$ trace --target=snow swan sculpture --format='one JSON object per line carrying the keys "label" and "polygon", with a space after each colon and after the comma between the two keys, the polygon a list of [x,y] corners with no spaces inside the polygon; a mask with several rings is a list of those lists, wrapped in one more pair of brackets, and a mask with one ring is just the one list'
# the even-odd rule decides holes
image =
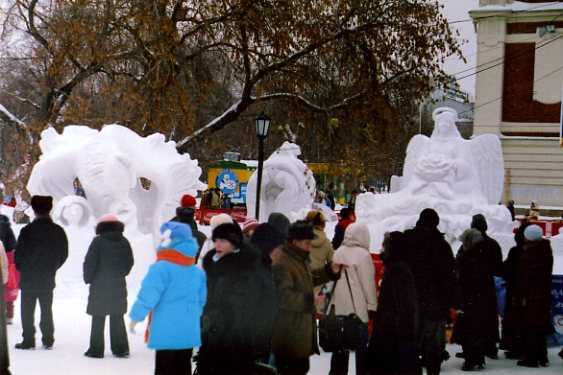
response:
{"label": "snow swan sculpture", "polygon": [[186,193],[193,194],[205,188],[205,184],[200,182],[201,170],[196,160],[190,159],[189,155],[182,155],[177,152],[174,142],[167,142],[162,134],[153,134],[144,138],[127,128],[119,125],[106,125],[100,131],[83,126],[66,126],[62,134],[58,134],[54,128],[48,128],[42,132],[39,145],[42,152],[39,162],[33,168],[27,187],[31,195],[51,195],[57,201],[75,194],[73,184],[76,179],[80,181],[93,216],[97,217],[110,212],[115,213],[126,225],[129,230],[137,230],[145,234],[153,234],[163,222],[172,218],[181,196]]}
{"label": "snow swan sculpture", "polygon": [[[310,209],[313,203],[316,184],[312,173],[305,163],[298,158],[301,154],[301,149],[296,143],[284,142],[282,146],[269,157],[264,163],[260,204],[260,218],[256,218],[260,222],[266,221],[271,213],[276,212],[282,213],[291,219],[301,214],[304,209]],[[255,211],[257,184],[257,171],[249,179],[247,190],[247,208],[249,217],[255,217]]]}
{"label": "snow swan sculpture", "polygon": [[425,208],[434,208],[441,217],[440,229],[453,242],[470,224],[472,215],[481,213],[487,218],[491,234],[505,236],[500,242],[510,242],[512,226],[510,212],[503,206],[498,205],[503,192],[504,164],[500,141],[496,135],[486,134],[467,140],[462,138],[456,126],[457,112],[451,108],[443,107],[435,110],[433,114],[435,125],[431,137],[417,135],[412,138],[408,146],[402,177],[392,177],[392,193],[379,195],[368,193],[358,196],[356,203],[356,214],[359,221],[367,223],[370,227],[373,249],[379,249],[385,232],[406,229],[414,226],[420,212]]}

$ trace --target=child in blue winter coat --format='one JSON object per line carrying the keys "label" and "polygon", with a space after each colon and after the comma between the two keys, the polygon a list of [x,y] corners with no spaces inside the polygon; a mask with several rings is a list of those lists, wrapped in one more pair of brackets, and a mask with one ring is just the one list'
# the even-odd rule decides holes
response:
{"label": "child in blue winter coat", "polygon": [[131,322],[130,327],[132,332],[137,323],[143,321],[149,314],[148,343],[149,348],[156,350],[155,375],[182,374],[191,374],[191,363],[192,349],[201,345],[200,319],[206,300],[206,280],[204,272],[195,265],[195,259],[198,249],[198,245],[188,225],[176,222],[169,222],[162,225],[160,230],[162,239],[157,251],[157,262],[151,266],[142,283],[141,289],[133,306],[130,313]]}

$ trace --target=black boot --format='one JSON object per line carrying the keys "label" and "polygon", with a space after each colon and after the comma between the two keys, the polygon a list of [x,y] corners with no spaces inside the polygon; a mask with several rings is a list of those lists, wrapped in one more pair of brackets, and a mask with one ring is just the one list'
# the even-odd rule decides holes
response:
{"label": "black boot", "polygon": [[517,362],[517,365],[523,367],[535,368],[539,367],[538,361],[534,360],[521,360]]}
{"label": "black boot", "polygon": [[23,342],[16,344],[15,347],[17,349],[24,350],[35,349],[35,343],[31,342],[27,342],[23,341]]}

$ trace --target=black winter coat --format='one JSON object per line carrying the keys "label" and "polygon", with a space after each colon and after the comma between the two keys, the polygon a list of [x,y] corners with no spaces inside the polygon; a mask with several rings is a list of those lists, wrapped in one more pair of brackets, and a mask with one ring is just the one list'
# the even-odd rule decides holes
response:
{"label": "black winter coat", "polygon": [[523,251],[521,243],[515,247],[511,248],[506,259],[503,263],[503,268],[502,277],[504,278],[506,287],[506,303],[503,321],[502,322],[502,346],[505,350],[513,352],[518,352],[521,348],[522,343],[521,338],[521,333],[519,327],[519,323],[517,319],[515,307],[516,307],[513,303],[514,288],[516,276],[516,266]]}
{"label": "black winter coat", "polygon": [[17,269],[21,273],[20,289],[25,290],[44,291],[53,290],[55,287],[55,278],[56,272],[64,263],[68,256],[68,243],[66,235],[63,228],[53,222],[50,217],[38,217],[31,223],[27,225],[21,230],[16,246],[15,261]]}
{"label": "black winter coat", "polygon": [[449,308],[454,306],[455,262],[451,248],[444,238],[443,234],[436,229],[418,225],[414,228],[405,232],[407,251],[405,259],[414,277],[419,307],[419,321],[439,321],[448,319]]}
{"label": "black winter coat", "polygon": [[256,360],[265,358],[269,355],[273,324],[277,311],[277,301],[274,281],[271,273],[261,262],[259,250],[244,242],[239,252],[229,254],[216,261],[212,260],[216,252],[213,248],[203,259],[203,265],[207,278],[207,299],[202,318],[202,345],[199,352],[198,367],[202,373],[208,373],[210,368],[228,368],[232,369],[252,363]]}
{"label": "black winter coat", "polygon": [[10,222],[8,217],[4,215],[0,215],[0,240],[4,246],[6,252],[13,251],[16,247],[16,240],[13,231],[12,231]]}
{"label": "black winter coat", "polygon": [[178,207],[176,210],[176,216],[170,221],[180,222],[189,225],[192,231],[192,235],[196,238],[198,245],[198,252],[196,255],[196,262],[198,261],[202,247],[207,238],[207,237],[204,233],[200,232],[194,218],[195,212],[193,208],[186,208]]}
{"label": "black winter coat", "polygon": [[85,283],[90,285],[90,290],[87,309],[87,313],[92,316],[121,315],[127,313],[127,294],[126,277],[130,272],[134,263],[132,250],[128,240],[123,235],[123,224],[119,222],[103,222],[98,224],[96,231],[98,235],[93,240],[89,247],[83,266],[83,275]]}
{"label": "black winter coat", "polygon": [[490,242],[484,240],[467,249],[460,249],[457,260],[459,275],[460,300],[459,307],[463,312],[455,327],[455,341],[462,345],[479,342],[483,344],[499,342],[496,292],[494,276],[497,271],[497,265],[491,261]]}
{"label": "black winter coat", "polygon": [[550,317],[551,305],[551,296],[552,276],[553,258],[551,246],[548,240],[543,239],[539,241],[527,242],[524,244],[522,252],[515,264],[514,281],[514,285],[510,302],[515,310],[517,321],[524,326],[529,327],[533,327],[547,334],[552,332],[551,315]]}
{"label": "black winter coat", "polygon": [[374,323],[374,329],[369,345],[370,374],[416,374],[420,373],[416,350],[418,331],[418,306],[414,278],[408,266],[402,262],[395,262],[386,265],[378,301],[378,307]]}

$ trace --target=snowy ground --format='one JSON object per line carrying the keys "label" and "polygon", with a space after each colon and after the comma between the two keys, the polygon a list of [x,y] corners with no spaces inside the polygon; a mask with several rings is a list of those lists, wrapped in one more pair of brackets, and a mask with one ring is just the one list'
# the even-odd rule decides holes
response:
{"label": "snowy ground", "polygon": [[[89,345],[90,317],[85,313],[87,301],[87,288],[82,282],[80,275],[82,257],[75,253],[65,265],[64,277],[60,277],[56,288],[53,307],[55,320],[55,343],[53,351],[40,350],[41,337],[39,331],[36,338],[38,349],[30,351],[21,351],[13,349],[14,344],[21,341],[21,324],[19,320],[19,300],[16,304],[16,318],[14,324],[8,327],[8,333],[12,366],[11,370],[15,375],[26,374],[32,375],[69,374],[93,375],[104,374],[152,374],[154,364],[154,352],[146,348],[143,338],[144,327],[138,327],[138,333],[129,335],[131,354],[130,359],[119,359],[112,357],[109,345],[108,321],[106,325],[106,359],[91,359],[83,356]],[[516,374],[562,374],[562,362],[557,356],[558,348],[552,348],[550,354],[551,367],[547,369],[526,369],[516,367],[514,362],[506,360],[488,361],[486,371],[501,375]],[[330,354],[311,357],[311,374],[317,375],[328,374],[330,363]],[[461,374],[460,368],[463,360],[453,358],[454,354],[461,349],[455,345],[447,347],[452,357],[443,367],[443,373],[452,374]],[[139,267],[146,267],[146,254],[136,254]],[[136,296],[135,285],[130,284],[130,306]],[[335,223],[328,223],[327,234],[331,239]],[[354,359],[351,355],[349,374],[355,374]],[[39,307],[36,308],[36,324],[38,327]],[[209,227],[202,227],[202,231],[209,235]],[[21,228],[16,227],[16,232]],[[84,249],[74,251],[86,251]]]}

